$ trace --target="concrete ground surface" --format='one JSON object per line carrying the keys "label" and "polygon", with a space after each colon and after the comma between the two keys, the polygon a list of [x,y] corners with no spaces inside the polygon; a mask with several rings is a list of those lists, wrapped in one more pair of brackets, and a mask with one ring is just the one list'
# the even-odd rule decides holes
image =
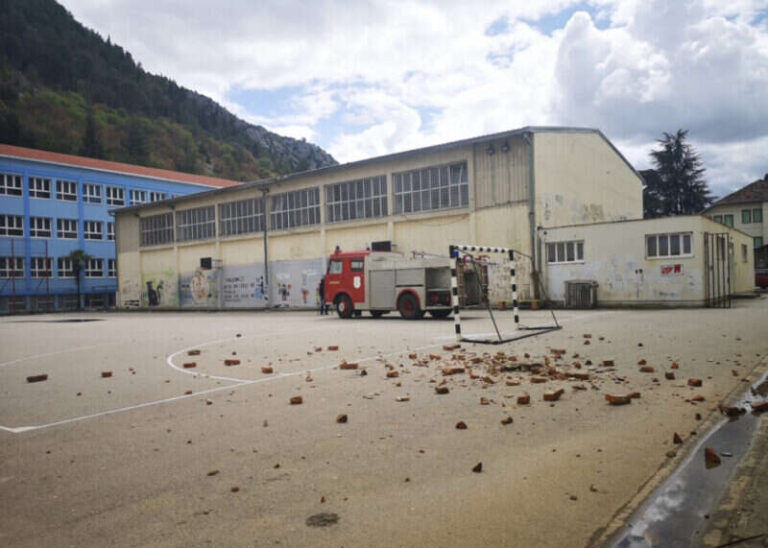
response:
{"label": "concrete ground surface", "polygon": [[[626,505],[659,482],[670,466],[673,433],[688,439],[711,422],[720,401],[763,372],[768,351],[768,299],[735,301],[732,309],[592,311],[558,311],[564,329],[497,346],[463,343],[461,349],[443,350],[452,341],[453,320],[404,321],[394,316],[345,320],[309,312],[157,313],[91,313],[0,318],[0,545],[20,546],[585,546],[607,537],[631,508]],[[490,325],[484,312],[462,314],[464,335],[489,332]],[[548,311],[522,312],[523,324],[542,325],[552,322]],[[605,394],[624,395],[636,391],[641,395],[627,406],[608,406]],[[511,312],[498,312],[501,329],[513,329]],[[555,403],[542,401],[545,391],[565,390]],[[27,384],[26,376],[46,373],[48,381]],[[703,380],[700,389],[687,386],[691,376]],[[358,363],[358,370],[337,367],[343,361]],[[518,406],[517,397],[527,393],[532,403]],[[465,372],[444,376],[448,367],[462,367]],[[448,386],[448,394],[436,394],[435,386]],[[641,373],[640,359],[655,370]],[[224,359],[241,360],[239,365],[224,366]],[[300,406],[288,403],[293,396],[303,397]]]}

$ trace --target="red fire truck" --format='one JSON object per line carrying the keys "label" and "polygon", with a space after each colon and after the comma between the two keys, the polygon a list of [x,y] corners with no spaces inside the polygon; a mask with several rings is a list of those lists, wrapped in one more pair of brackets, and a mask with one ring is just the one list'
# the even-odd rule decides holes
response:
{"label": "red fire truck", "polygon": [[451,313],[451,261],[447,258],[431,258],[409,259],[395,252],[363,251],[343,252],[338,250],[330,257],[325,282],[325,299],[328,304],[334,305],[340,318],[348,318],[361,315],[363,311],[369,311],[374,318],[397,309],[405,319],[420,319],[428,311],[433,318],[445,318]]}

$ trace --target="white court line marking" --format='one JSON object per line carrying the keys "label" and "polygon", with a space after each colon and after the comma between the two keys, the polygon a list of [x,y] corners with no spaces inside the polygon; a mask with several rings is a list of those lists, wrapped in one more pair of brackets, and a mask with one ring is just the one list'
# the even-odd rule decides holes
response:
{"label": "white court line marking", "polygon": [[[167,403],[171,403],[194,397],[225,390],[232,390],[246,386],[266,383],[300,375],[331,369],[338,366],[338,361],[331,364],[289,373],[283,373],[269,377],[252,380],[242,380],[236,384],[204,390],[188,395],[182,395],[104,411],[88,415],[61,420],[41,425],[13,427],[0,426],[0,430],[2,430],[16,434],[25,432],[45,429],[61,425],[73,423],[148,407]],[[356,360],[361,363],[404,353],[406,350],[384,354],[379,354]],[[428,349],[443,344],[439,342],[412,348],[416,351]],[[196,346],[202,346],[206,344],[215,344],[221,340],[201,344]],[[233,338],[223,340],[237,340]]]}

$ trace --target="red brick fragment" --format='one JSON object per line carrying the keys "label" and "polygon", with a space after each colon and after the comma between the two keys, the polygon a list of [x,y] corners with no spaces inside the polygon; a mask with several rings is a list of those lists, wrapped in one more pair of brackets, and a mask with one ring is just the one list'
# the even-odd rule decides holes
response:
{"label": "red brick fragment", "polygon": [[338,345],[331,345],[327,347],[328,352],[329,351],[338,351],[339,347]]}
{"label": "red brick fragment", "polygon": [[687,384],[692,387],[701,387],[702,385],[702,380],[697,378],[689,378]]}
{"label": "red brick fragment", "polygon": [[668,380],[674,380],[675,378],[675,373],[671,371],[667,372],[665,372],[665,378]]}
{"label": "red brick fragment", "polygon": [[705,461],[705,465],[707,469],[710,469],[718,466],[721,464],[721,460],[715,450],[707,446],[704,453]]}
{"label": "red brick fragment", "polygon": [[229,490],[233,493],[235,493],[239,492],[240,488],[238,486],[234,486]]}
{"label": "red brick fragment", "polygon": [[530,395],[526,394],[524,395],[518,396],[517,400],[517,404],[520,405],[526,405],[530,404]]}
{"label": "red brick fragment", "polygon": [[605,359],[607,360],[603,360],[602,365],[606,367],[612,367],[616,364],[615,363],[613,359]]}
{"label": "red brick fragment", "polygon": [[461,430],[467,429],[468,428],[465,422],[461,421],[459,421],[458,423],[457,421],[455,428]]}
{"label": "red brick fragment", "polygon": [[274,372],[274,368],[270,366],[262,366],[261,368],[261,372],[264,374],[271,374]]}
{"label": "red brick fragment", "polygon": [[336,422],[339,423],[347,423],[348,421],[348,415],[346,414],[339,414],[336,419]]}
{"label": "red brick fragment", "polygon": [[410,359],[416,359],[418,358],[418,354],[416,353],[410,353],[409,356]]}
{"label": "red brick fragment", "polygon": [[354,370],[358,369],[358,363],[349,363],[345,361],[338,366],[342,370]]}
{"label": "red brick fragment", "polygon": [[583,338],[585,339],[589,339],[593,337],[592,336],[591,334],[583,334]]}
{"label": "red brick fragment", "polygon": [[520,382],[516,380],[507,380],[505,384],[507,385],[505,386],[519,386],[520,384]]}
{"label": "red brick fragment", "polygon": [[481,473],[482,471],[482,462],[478,462],[472,469],[472,471],[475,473]]}
{"label": "red brick fragment", "polygon": [[732,370],[732,375],[737,377],[739,376],[739,372],[736,370]]}
{"label": "red brick fragment", "polygon": [[676,444],[682,444],[683,442],[682,438],[675,432],[673,435],[673,443]]}
{"label": "red brick fragment", "polygon": [[673,362],[670,367],[672,368],[670,369],[677,369],[679,368],[679,364],[677,362]]}
{"label": "red brick fragment", "polygon": [[534,384],[545,383],[549,380],[543,377],[535,377],[535,376],[530,378],[530,382]]}
{"label": "red brick fragment", "polygon": [[584,340],[583,344],[585,345],[589,345],[591,344],[589,340]]}
{"label": "red brick fragment", "polygon": [[197,362],[188,362],[183,364],[183,368],[187,369],[191,368],[195,368],[197,364],[195,363]]}
{"label": "red brick fragment", "polygon": [[697,395],[690,399],[692,399],[692,401],[697,402],[701,402],[705,401],[705,400],[704,396],[700,395]]}
{"label": "red brick fragment", "polygon": [[559,400],[560,396],[565,392],[563,388],[557,390],[545,392],[543,395],[543,400],[546,401],[553,402]]}
{"label": "red brick fragment", "polygon": [[494,379],[489,376],[485,375],[482,379],[486,384],[495,384],[496,382]]}
{"label": "red brick fragment", "polygon": [[480,404],[483,405],[489,405],[490,402],[489,401],[486,397],[481,397],[480,400]]}
{"label": "red brick fragment", "polygon": [[429,354],[429,359],[432,360],[439,360],[441,359],[441,355],[432,353]]}
{"label": "red brick fragment", "polygon": [[768,411],[768,401],[764,401],[760,402],[750,402],[750,405],[753,413],[761,413],[767,411]]}
{"label": "red brick fragment", "polygon": [[456,349],[460,348],[460,345],[458,344],[447,344],[442,346],[443,350],[450,351],[456,350]]}
{"label": "red brick fragment", "polygon": [[190,356],[196,356],[201,354],[201,351],[198,349],[191,349],[193,350],[188,350],[187,355]]}
{"label": "red brick fragment", "polygon": [[647,361],[645,359],[641,359],[638,361],[638,365],[646,365],[647,363]]}
{"label": "red brick fragment", "polygon": [[632,392],[628,394],[627,397],[631,399],[639,399],[641,396],[640,392]]}
{"label": "red brick fragment", "polygon": [[314,347],[314,352],[320,352],[322,351],[322,347]]}
{"label": "red brick fragment", "polygon": [[640,368],[640,372],[647,373],[651,373],[655,372],[655,368],[653,366],[645,365]]}
{"label": "red brick fragment", "polygon": [[590,374],[588,373],[570,373],[569,372],[568,377],[579,380],[589,380],[590,378]]}
{"label": "red brick fragment", "polygon": [[102,372],[101,373],[101,377],[104,378],[108,378],[112,377],[112,371],[104,371]]}
{"label": "red brick fragment", "polygon": [[185,395],[189,395],[193,394],[193,391],[192,390],[188,390],[184,392]]}
{"label": "red brick fragment", "polygon": [[290,404],[293,405],[298,405],[303,403],[303,399],[302,396],[294,396],[290,398]]}
{"label": "red brick fragment", "polygon": [[399,372],[395,370],[390,370],[392,371],[387,371],[386,376],[388,378],[395,378],[399,377]]}
{"label": "red brick fragment", "polygon": [[628,395],[626,396],[620,396],[605,394],[605,400],[611,405],[625,405],[631,403],[631,399]]}
{"label": "red brick fragment", "polygon": [[38,374],[40,375],[36,375],[28,376],[26,379],[28,383],[33,383],[46,381],[48,379],[48,375],[46,374]]}
{"label": "red brick fragment", "polygon": [[233,366],[241,364],[239,359],[225,359],[224,361],[224,365],[227,366]]}
{"label": "red brick fragment", "polygon": [[461,367],[443,367],[442,372],[443,376],[447,376],[464,373],[465,372],[465,368]]}
{"label": "red brick fragment", "polygon": [[510,416],[508,416],[506,417],[500,421],[502,425],[508,425],[513,423],[513,418]]}
{"label": "red brick fragment", "polygon": [[436,394],[444,395],[449,393],[449,388],[446,386],[436,386],[435,389]]}

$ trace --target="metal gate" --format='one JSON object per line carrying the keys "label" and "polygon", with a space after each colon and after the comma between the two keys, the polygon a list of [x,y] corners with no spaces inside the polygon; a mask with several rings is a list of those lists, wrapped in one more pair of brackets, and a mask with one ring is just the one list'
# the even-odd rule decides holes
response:
{"label": "metal gate", "polygon": [[731,308],[731,292],[732,244],[728,233],[704,233],[704,250],[705,298],[707,307]]}

